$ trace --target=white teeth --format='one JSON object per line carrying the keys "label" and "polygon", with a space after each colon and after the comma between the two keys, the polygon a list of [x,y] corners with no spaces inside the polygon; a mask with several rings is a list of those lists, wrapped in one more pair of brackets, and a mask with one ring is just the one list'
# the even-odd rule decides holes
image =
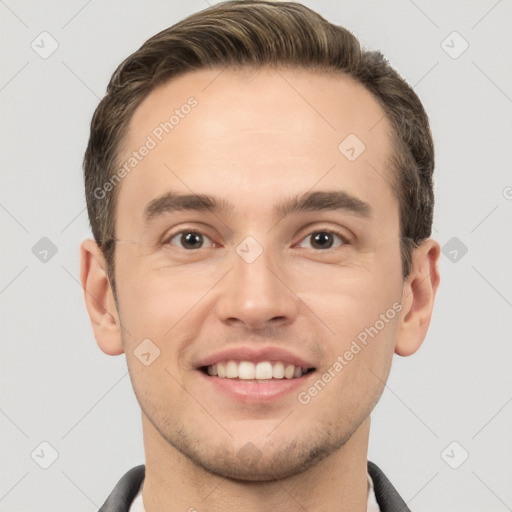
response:
{"label": "white teeth", "polygon": [[288,379],[292,379],[294,375],[294,371],[295,369],[294,365],[290,365],[286,366],[284,373],[285,378]]}
{"label": "white teeth", "polygon": [[273,365],[272,372],[272,377],[276,379],[283,379],[284,377],[284,364],[279,362]]}
{"label": "white teeth", "polygon": [[265,380],[272,379],[273,373],[272,366],[270,362],[259,362],[256,367],[255,376],[257,380]]}
{"label": "white teeth", "polygon": [[236,362],[232,360],[231,360],[227,362],[226,369],[226,377],[229,378],[234,378],[238,377],[238,366]]}
{"label": "white teeth", "polygon": [[242,361],[228,360],[206,367],[207,375],[223,378],[247,380],[261,380],[282,379],[284,378],[289,379],[298,378],[307,372],[307,368],[303,368],[289,364],[286,365],[281,362],[276,362],[262,361],[255,364],[249,361]]}
{"label": "white teeth", "polygon": [[254,363],[245,361],[241,361],[238,367],[238,376],[240,379],[247,380],[254,380],[255,376],[255,367]]}

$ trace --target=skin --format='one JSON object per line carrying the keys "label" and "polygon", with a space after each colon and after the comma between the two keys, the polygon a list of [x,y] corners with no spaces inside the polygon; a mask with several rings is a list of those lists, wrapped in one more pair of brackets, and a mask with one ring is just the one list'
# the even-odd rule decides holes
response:
{"label": "skin", "polygon": [[[426,336],[439,279],[436,266],[440,246],[429,238],[413,254],[413,270],[404,281],[401,270],[398,202],[393,192],[394,177],[387,161],[392,151],[387,123],[380,105],[365,88],[344,76],[289,69],[253,71],[213,70],[188,73],[159,87],[144,100],[132,118],[121,161],[144,143],[149,133],[193,95],[199,103],[122,181],[118,197],[116,229],[116,303],[107,277],[105,261],[94,240],[83,241],[81,276],[95,337],[101,349],[109,355],[125,353],[133,387],[141,407],[147,468],[143,494],[146,511],[239,509],[248,511],[345,510],[365,512],[367,496],[366,468],[370,413],[382,393],[394,352],[405,356],[416,352]],[[299,389],[269,402],[244,403],[216,390],[195,366],[201,359],[230,346],[281,347],[309,362],[316,370]],[[275,218],[273,206],[307,192],[341,190],[369,204],[372,213],[366,217],[347,210],[303,211]],[[168,191],[186,194],[208,194],[232,203],[231,213],[194,211],[168,212],[145,226],[143,212],[149,202]],[[350,347],[353,340],[397,302],[403,308],[306,406],[298,402],[297,393],[306,390]],[[352,163],[337,148],[347,134],[356,134],[367,149]],[[169,237],[186,229],[207,235],[205,248],[190,250],[179,246],[180,237]],[[160,356],[149,366],[142,365],[133,352],[148,337],[160,349]],[[264,249],[252,264],[240,257],[235,248],[249,235]],[[332,248],[313,248],[311,234],[336,231],[344,238],[332,237]]]}

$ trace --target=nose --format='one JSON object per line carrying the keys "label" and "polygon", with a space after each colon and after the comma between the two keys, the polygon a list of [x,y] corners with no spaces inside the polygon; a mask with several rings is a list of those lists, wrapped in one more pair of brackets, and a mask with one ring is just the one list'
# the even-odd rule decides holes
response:
{"label": "nose", "polygon": [[237,324],[253,330],[259,330],[269,327],[289,324],[293,322],[297,316],[299,299],[287,283],[286,277],[265,251],[254,261],[248,262],[237,254],[234,257],[234,265],[222,283],[216,306],[217,315],[222,321],[233,326]]}

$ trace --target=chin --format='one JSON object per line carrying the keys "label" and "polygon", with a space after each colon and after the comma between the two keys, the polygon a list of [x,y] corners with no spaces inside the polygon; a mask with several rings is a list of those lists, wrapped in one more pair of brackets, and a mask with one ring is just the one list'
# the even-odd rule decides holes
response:
{"label": "chin", "polygon": [[179,438],[171,435],[165,436],[166,441],[179,451],[198,468],[219,477],[236,481],[253,482],[267,482],[285,479],[302,473],[317,465],[321,461],[342,447],[352,434],[338,431],[334,432],[326,428],[320,428],[302,435],[295,433],[295,440],[287,436],[283,438],[277,437],[257,445],[251,441],[237,442],[233,439],[209,445],[210,439],[203,437],[194,439],[182,434]]}
{"label": "chin", "polygon": [[267,482],[285,479],[306,472],[337,452],[348,442],[367,417],[371,409],[359,409],[357,415],[346,417],[340,422],[341,413],[332,409],[322,415],[316,415],[314,423],[309,416],[302,424],[300,417],[294,416],[295,421],[284,422],[271,430],[259,428],[258,422],[247,421],[230,424],[228,430],[212,427],[208,429],[208,422],[205,418],[189,417],[165,411],[150,399],[143,401],[139,400],[147,420],[145,435],[156,441],[155,450],[160,451],[169,449],[180,453],[185,465],[190,463],[199,472],[203,471],[219,477],[235,481],[252,482]]}
{"label": "chin", "polygon": [[267,482],[285,479],[304,472],[317,464],[332,452],[332,448],[325,447],[321,449],[304,447],[300,448],[289,444],[282,447],[278,450],[259,449],[249,442],[236,452],[230,454],[222,449],[216,451],[213,457],[209,454],[190,454],[189,457],[194,463],[210,473],[220,477],[236,481],[253,482]]}

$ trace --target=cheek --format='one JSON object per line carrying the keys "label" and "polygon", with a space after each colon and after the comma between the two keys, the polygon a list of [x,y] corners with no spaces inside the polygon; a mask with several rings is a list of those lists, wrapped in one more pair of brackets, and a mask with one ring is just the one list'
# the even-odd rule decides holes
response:
{"label": "cheek", "polygon": [[138,254],[134,249],[121,251],[116,256],[116,280],[120,311],[126,332],[124,334],[136,333],[137,337],[146,337],[160,339],[164,339],[174,327],[190,314],[192,310],[200,311],[200,307],[194,309],[202,300],[209,290],[213,288],[221,275],[221,270],[216,267],[213,272],[211,268],[188,266],[186,268],[172,267],[164,260],[156,261]]}
{"label": "cheek", "polygon": [[[328,385],[333,392],[328,394],[333,406],[356,408],[359,401],[369,407],[376,402],[382,391],[384,382],[388,375],[394,350],[399,317],[402,307],[400,302],[402,289],[400,264],[396,260],[391,268],[327,268],[313,276],[302,275],[302,288],[298,293],[306,305],[314,314],[326,353],[325,365],[321,370],[320,380],[334,383]],[[321,389],[322,383],[317,386]]]}
{"label": "cheek", "polygon": [[382,322],[385,322],[386,330],[397,316],[397,311],[400,307],[400,301],[402,289],[401,272],[400,265],[395,262],[392,271],[385,271],[375,268],[327,268],[316,267],[315,272],[308,275],[307,271],[303,271],[300,277],[295,280],[294,290],[304,303],[315,315],[319,323],[323,325],[326,334],[330,333],[331,337],[335,339],[346,340],[356,338],[361,332],[377,323],[379,330],[383,330]]}

